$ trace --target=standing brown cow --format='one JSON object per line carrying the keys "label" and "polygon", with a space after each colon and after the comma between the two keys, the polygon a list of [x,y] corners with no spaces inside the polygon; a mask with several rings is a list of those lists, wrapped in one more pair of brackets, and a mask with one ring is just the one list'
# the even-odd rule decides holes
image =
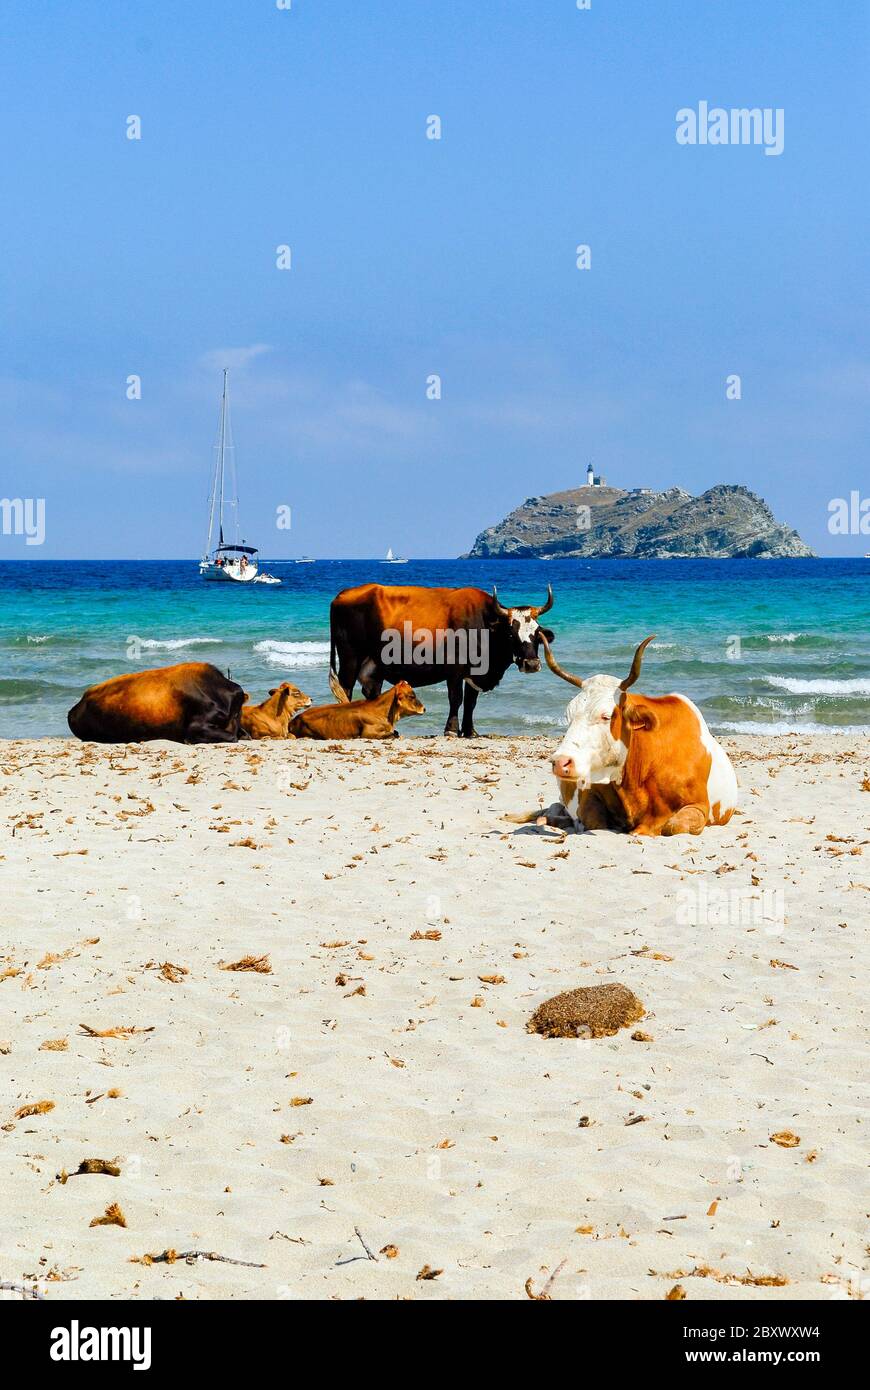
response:
{"label": "standing brown cow", "polygon": [[459,709],[463,707],[461,735],[475,737],[473,714],[479,694],[493,690],[513,663],[524,674],[540,670],[539,647],[543,638],[553,642],[553,633],[538,625],[538,619],[553,606],[553,594],[549,585],[547,600],[541,607],[526,605],[504,608],[494,588],[492,596],[474,587],[455,589],[369,584],[345,590],[334,599],[330,608],[331,666],[343,691],[350,697],[358,679],[367,698],[379,696],[384,680],[394,683],[405,680],[415,687],[447,682],[450,709],[444,733],[460,734]]}

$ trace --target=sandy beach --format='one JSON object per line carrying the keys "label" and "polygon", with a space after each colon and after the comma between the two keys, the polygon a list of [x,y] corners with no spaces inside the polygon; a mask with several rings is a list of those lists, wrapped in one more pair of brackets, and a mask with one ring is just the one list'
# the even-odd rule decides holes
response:
{"label": "sandy beach", "polygon": [[[756,736],[725,739],[741,781],[741,809],[728,826],[674,839],[546,834],[503,817],[554,800],[547,738],[400,739],[388,744],[143,745],[109,748],[51,738],[0,745],[2,940],[0,947],[0,1180],[3,1192],[0,1281],[38,1281],[46,1298],[487,1299],[663,1299],[678,1284],[688,1299],[828,1299],[868,1295],[864,1002],[870,875],[870,755],[855,735]],[[599,1040],[548,1040],[525,1031],[535,1006],[564,989],[614,981],[630,987],[648,1011],[639,1026]],[[226,1260],[146,1260],[166,1252],[215,1252]],[[107,1160],[121,1173],[75,1173],[89,1159]],[[126,1224],[90,1225],[115,1204]],[[251,956],[260,969],[226,969]]]}

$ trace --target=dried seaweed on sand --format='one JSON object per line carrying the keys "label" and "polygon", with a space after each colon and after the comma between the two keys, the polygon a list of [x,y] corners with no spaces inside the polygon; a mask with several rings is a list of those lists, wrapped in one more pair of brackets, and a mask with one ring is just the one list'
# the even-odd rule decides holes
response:
{"label": "dried seaweed on sand", "polygon": [[42,1100],[42,1101],[26,1104],[18,1109],[15,1113],[15,1119],[22,1119],[50,1112],[55,1108],[55,1102],[48,1100]]}
{"label": "dried seaweed on sand", "polygon": [[120,1207],[117,1203],[112,1203],[106,1208],[103,1216],[93,1218],[89,1224],[90,1227],[109,1225],[115,1225],[126,1228],[127,1224],[126,1218],[123,1213]]}
{"label": "dried seaweed on sand", "polygon": [[151,970],[158,969],[158,977],[168,982],[175,983],[182,982],[190,972],[188,968],[182,965],[168,961],[160,963],[152,959],[146,964],[145,969]]}
{"label": "dried seaweed on sand", "polygon": [[234,962],[229,963],[223,962],[218,962],[219,969],[226,971],[269,973],[273,973],[268,954],[259,956],[247,955]]}
{"label": "dried seaweed on sand", "polygon": [[117,1176],[121,1176],[121,1168],[117,1163],[104,1159],[92,1158],[82,1160],[76,1170],[71,1174],[64,1174],[61,1181],[66,1181],[70,1177],[89,1174]]}
{"label": "dried seaweed on sand", "polygon": [[614,1035],[618,1030],[641,1019],[645,1012],[643,1005],[626,986],[616,983],[577,988],[558,995],[540,1004],[527,1025],[527,1031],[540,1034],[547,1038],[597,1038]]}
{"label": "dried seaweed on sand", "polygon": [[774,1133],[769,1136],[770,1141],[784,1148],[791,1148],[799,1146],[801,1138],[789,1130],[785,1130]]}
{"label": "dried seaweed on sand", "polygon": [[688,1270],[678,1270],[669,1272],[650,1270],[650,1275],[667,1279],[708,1278],[725,1285],[751,1287],[784,1287],[790,1282],[785,1275],[756,1275],[748,1270],[742,1275],[721,1271],[707,1265],[700,1265]]}
{"label": "dried seaweed on sand", "polygon": [[84,1023],[80,1023],[80,1028],[85,1036],[96,1038],[127,1038],[135,1035],[149,1033],[154,1031],[154,1026],[141,1027],[133,1026],[120,1026],[103,1030],[97,1030]]}

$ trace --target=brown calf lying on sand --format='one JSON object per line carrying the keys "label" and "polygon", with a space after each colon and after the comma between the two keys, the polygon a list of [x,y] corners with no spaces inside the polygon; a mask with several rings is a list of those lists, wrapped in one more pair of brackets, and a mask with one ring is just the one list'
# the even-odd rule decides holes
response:
{"label": "brown calf lying on sand", "polygon": [[290,736],[320,739],[363,738],[385,738],[399,735],[395,725],[399,718],[405,715],[426,713],[424,707],[407,681],[401,681],[375,699],[354,701],[341,704],[316,707],[297,715],[290,724]]}
{"label": "brown calf lying on sand", "polygon": [[268,699],[257,705],[246,704],[242,707],[240,722],[242,732],[252,739],[283,739],[288,737],[288,727],[294,715],[311,705],[311,697],[306,695],[293,684],[284,681],[279,687],[270,690]]}

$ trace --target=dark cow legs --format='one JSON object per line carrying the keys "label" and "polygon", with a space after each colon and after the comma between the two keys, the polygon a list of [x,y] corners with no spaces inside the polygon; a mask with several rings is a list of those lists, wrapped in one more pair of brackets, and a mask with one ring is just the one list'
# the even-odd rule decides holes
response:
{"label": "dark cow legs", "polygon": [[459,736],[459,726],[458,713],[463,700],[463,683],[461,677],[448,677],[447,683],[449,704],[449,713],[444,731],[445,735],[454,736]]}
{"label": "dark cow legs", "polygon": [[359,668],[357,663],[353,660],[342,656],[339,661],[339,666],[337,677],[340,685],[346,694],[348,701],[352,701],[354,688],[358,678]]}
{"label": "dark cow legs", "polygon": [[465,680],[464,687],[463,714],[461,731],[462,737],[470,738],[478,736],[474,725],[473,718],[479,692]]}
{"label": "dark cow legs", "polygon": [[383,676],[379,674],[377,666],[373,659],[367,658],[360,668],[359,677],[362,693],[366,700],[376,699],[381,694],[383,683]]}
{"label": "dark cow legs", "polygon": [[212,743],[236,743],[240,737],[238,728],[230,730],[223,724],[216,724],[207,715],[201,719],[194,719],[190,721],[186,729],[184,741],[189,744]]}

